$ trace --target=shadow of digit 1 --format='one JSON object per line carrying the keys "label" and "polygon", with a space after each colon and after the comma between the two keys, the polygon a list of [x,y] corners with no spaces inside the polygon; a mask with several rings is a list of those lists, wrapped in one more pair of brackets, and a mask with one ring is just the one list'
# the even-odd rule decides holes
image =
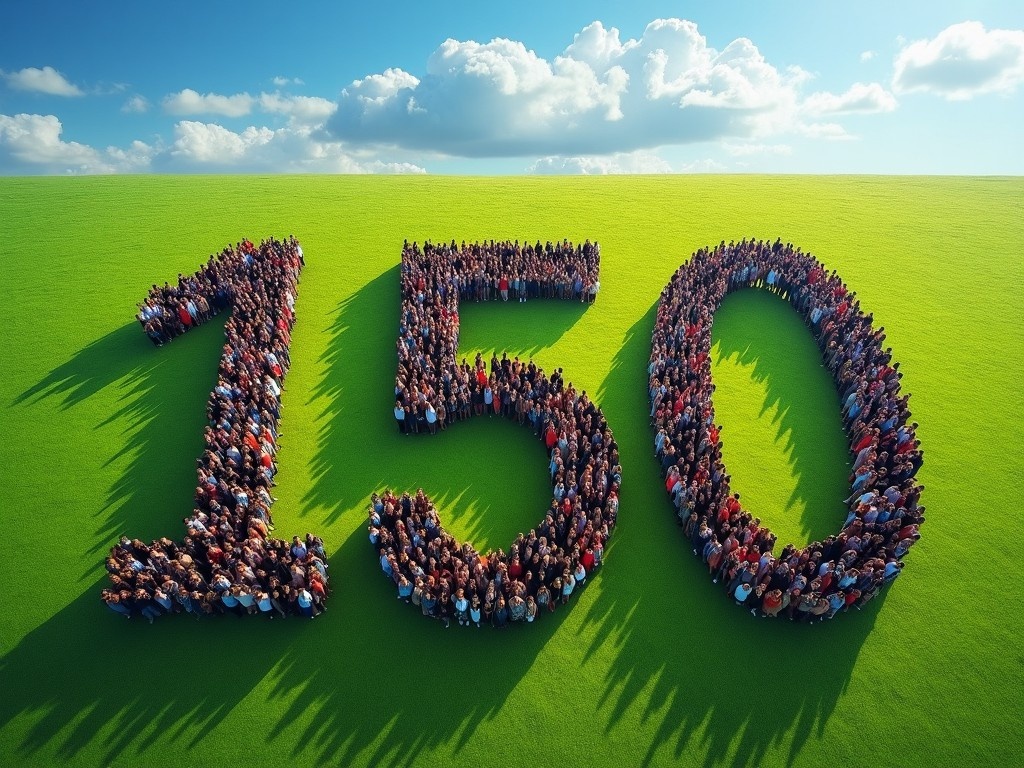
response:
{"label": "shadow of digit 1", "polygon": [[311,627],[303,622],[280,621],[255,628],[250,621],[237,621],[231,617],[213,617],[197,621],[181,616],[161,618],[152,626],[139,616],[129,620],[106,609],[99,598],[105,576],[45,623],[28,634],[0,662],[0,732],[7,731],[5,754],[22,760],[63,761],[101,748],[100,764],[111,764],[129,749],[144,749],[160,739],[192,748],[221,723],[230,711],[254,689],[276,660]]}
{"label": "shadow of digit 1", "polygon": [[419,610],[396,599],[395,587],[376,567],[364,530],[355,531],[331,557],[334,562],[369,562],[378,577],[361,589],[348,589],[341,600],[331,601],[327,623],[289,647],[273,671],[271,700],[288,703],[266,739],[269,744],[300,718],[307,723],[291,753],[293,758],[311,751],[320,763],[346,765],[356,760],[370,765],[411,766],[421,754],[445,748],[460,753],[482,722],[495,718],[568,613],[564,608],[527,626],[511,626],[504,631],[453,624],[447,629],[438,621],[421,616]]}

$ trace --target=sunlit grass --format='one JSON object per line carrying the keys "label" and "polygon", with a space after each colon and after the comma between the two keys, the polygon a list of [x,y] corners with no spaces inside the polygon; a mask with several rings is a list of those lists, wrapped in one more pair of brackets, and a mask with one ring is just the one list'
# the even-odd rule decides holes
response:
{"label": "sunlit grass", "polygon": [[[0,761],[5,765],[155,765],[208,764],[481,765],[857,765],[880,759],[916,765],[1020,765],[1021,615],[1013,610],[1002,575],[1013,573],[1014,547],[988,538],[1016,530],[1024,462],[1020,412],[1024,327],[1017,309],[1024,280],[1024,183],[1020,179],[755,177],[716,176],[596,179],[299,177],[0,179],[2,420],[4,620],[0,623]],[[684,546],[658,479],[644,387],[654,304],[673,271],[698,247],[750,236],[792,241],[840,272],[892,344],[924,443],[927,522],[902,578],[869,609],[811,629],[756,620],[724,599]],[[366,541],[364,505],[375,489],[425,487],[454,531],[483,547],[500,546],[538,521],[547,500],[544,453],[527,430],[483,420],[434,437],[400,438],[389,410],[398,309],[398,260],[403,239],[587,239],[602,243],[602,293],[591,308],[549,302],[464,308],[461,349],[532,356],[598,397],[619,442],[625,476],[620,523],[603,570],[570,607],[526,630],[444,630],[395,600]],[[336,592],[317,622],[123,621],[99,603],[103,553],[118,536],[178,536],[190,506],[205,403],[221,341],[214,326],[154,350],[132,318],[149,285],[189,271],[229,241],[292,233],[301,239],[306,256],[285,399],[277,532],[317,531],[327,542]],[[786,540],[802,543],[838,529],[846,458],[835,395],[800,319],[778,299],[750,291],[728,298],[715,325],[714,374],[728,466],[745,501]]]}

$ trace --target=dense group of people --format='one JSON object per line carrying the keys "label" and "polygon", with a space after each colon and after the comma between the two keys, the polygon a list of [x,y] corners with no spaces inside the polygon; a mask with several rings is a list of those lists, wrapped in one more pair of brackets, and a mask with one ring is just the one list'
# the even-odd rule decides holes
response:
{"label": "dense group of people", "polygon": [[[909,394],[901,394],[899,363],[894,361],[882,327],[877,329],[838,275],[788,243],[746,240],[699,251],[677,271],[662,293],[655,323],[648,374],[652,424],[656,430],[655,452],[684,532],[715,583],[721,584],[727,595],[756,615],[812,622],[834,617],[838,612],[861,607],[901,573],[904,555],[918,539],[925,509],[919,502],[923,487],[914,480],[924,460],[908,406]],[[739,493],[733,493],[722,457],[721,427],[715,423],[710,359],[712,318],[726,294],[747,287],[760,287],[786,298],[805,320],[821,350],[841,398],[843,419],[853,459],[846,519],[840,532],[800,549],[788,544],[776,555],[776,536],[741,505]]]}
{"label": "dense group of people", "polygon": [[389,491],[373,497],[369,510],[369,537],[378,554],[383,572],[394,583],[398,598],[417,606],[424,615],[472,627],[488,623],[501,628],[517,621],[528,622],[566,602],[601,564],[606,543],[616,524],[621,473],[617,445],[600,409],[587,394],[566,381],[560,368],[548,374],[531,360],[493,356],[488,364],[479,353],[472,362],[458,358],[459,302],[543,298],[592,301],[599,289],[599,244],[491,242],[451,244],[404,243],[401,272],[401,318],[397,344],[398,366],[395,387],[395,417],[401,433],[435,432],[459,421],[484,414],[514,420],[532,430],[546,449],[553,496],[541,522],[527,534],[520,534],[508,549],[481,554],[468,543],[460,544],[443,529],[434,506],[422,491],[399,496]]}
{"label": "dense group of people", "polygon": [[153,286],[137,317],[150,338],[158,347],[230,307],[216,383],[207,403],[203,453],[197,461],[197,482],[192,513],[184,519],[187,535],[182,543],[163,538],[148,544],[122,536],[105,563],[112,584],[101,596],[110,609],[129,618],[138,614],[151,622],[165,613],[187,613],[197,618],[213,614],[315,617],[326,608],[328,577],[323,541],[311,534],[288,541],[273,536],[272,508],[282,386],[290,364],[289,349],[299,274],[304,262],[300,244],[293,238],[264,240],[257,246],[246,239],[214,256],[194,275],[179,275],[176,285]]}

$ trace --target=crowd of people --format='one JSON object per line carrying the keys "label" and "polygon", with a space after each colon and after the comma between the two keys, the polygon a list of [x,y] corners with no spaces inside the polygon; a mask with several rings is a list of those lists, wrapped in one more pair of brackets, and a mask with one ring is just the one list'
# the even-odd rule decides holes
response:
{"label": "crowd of people", "polygon": [[195,617],[228,613],[284,618],[292,614],[314,618],[327,607],[328,575],[323,541],[311,534],[288,541],[273,536],[272,508],[282,386],[290,364],[289,348],[298,278],[304,262],[300,244],[293,238],[263,241],[257,246],[246,239],[214,256],[193,276],[178,275],[177,285],[154,286],[140,308],[138,319],[155,346],[161,345],[230,307],[216,383],[207,403],[203,453],[197,461],[197,482],[192,513],[184,519],[186,534],[183,543],[164,538],[149,543],[122,537],[105,562],[112,586],[102,591],[102,599],[112,610],[129,618],[139,615],[151,622],[165,613],[187,613]]}
{"label": "crowd of people", "polygon": [[[655,451],[684,533],[711,576],[733,600],[755,615],[809,622],[822,621],[850,608],[859,608],[901,573],[904,555],[918,539],[925,509],[919,502],[923,487],[914,480],[924,460],[908,406],[909,394],[901,394],[899,363],[894,361],[882,327],[877,329],[838,275],[790,244],[746,240],[699,251],[677,271],[662,293],[657,312],[648,374],[652,424],[656,430]],[[853,458],[845,521],[840,532],[800,549],[790,544],[775,555],[776,536],[740,504],[740,495],[730,491],[730,479],[722,458],[721,427],[715,423],[710,359],[712,318],[726,294],[747,287],[760,287],[782,296],[801,314],[817,342],[840,395],[843,421]]]}
{"label": "crowd of people", "polygon": [[508,549],[481,554],[468,543],[460,544],[443,529],[434,506],[422,491],[399,496],[389,491],[373,497],[369,510],[369,538],[379,557],[383,572],[394,584],[398,597],[448,626],[453,618],[465,626],[505,626],[518,621],[529,622],[567,602],[601,564],[605,545],[616,524],[621,473],[617,446],[600,409],[587,394],[566,381],[560,368],[548,374],[531,360],[493,356],[488,364],[479,353],[472,362],[458,358],[459,301],[526,301],[536,298],[558,298],[590,302],[599,290],[599,244],[491,242],[451,244],[403,244],[401,274],[401,319],[397,344],[398,366],[395,387],[395,417],[401,433],[435,432],[475,415],[499,416],[529,427],[546,449],[553,496],[541,522],[527,534],[519,534]]}

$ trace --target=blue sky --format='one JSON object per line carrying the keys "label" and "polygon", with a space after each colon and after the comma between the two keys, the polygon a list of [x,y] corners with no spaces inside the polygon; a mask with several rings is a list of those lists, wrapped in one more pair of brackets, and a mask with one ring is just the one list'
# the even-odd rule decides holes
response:
{"label": "blue sky", "polygon": [[301,3],[217,2],[143,3],[11,2],[0,5],[0,174],[299,172],[476,174],[666,172],[1024,174],[1024,2],[873,2],[844,3],[686,2],[458,2]]}

